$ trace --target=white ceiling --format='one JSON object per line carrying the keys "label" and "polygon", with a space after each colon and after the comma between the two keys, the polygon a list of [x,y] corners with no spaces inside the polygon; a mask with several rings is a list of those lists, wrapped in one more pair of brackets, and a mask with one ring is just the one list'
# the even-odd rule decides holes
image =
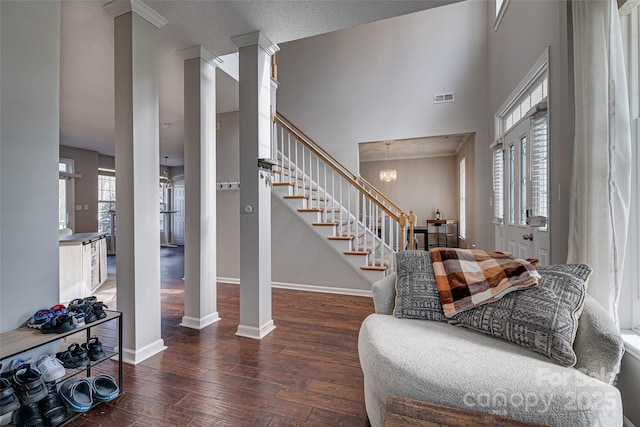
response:
{"label": "white ceiling", "polygon": [[389,159],[393,160],[438,157],[455,156],[466,142],[473,137],[473,133],[464,134],[417,138],[398,140],[391,140],[361,143],[359,145],[359,162],[365,162],[382,161],[386,160],[387,150],[386,143],[390,143],[389,148]]}
{"label": "white ceiling", "polygon": [[[183,165],[183,63],[176,51],[201,44],[219,57],[236,52],[231,37],[259,30],[273,42],[278,44],[455,2],[461,0],[325,0],[267,0],[255,1],[233,0],[147,0],[147,4],[167,19],[169,23],[159,31],[160,59],[160,123],[171,123],[169,127],[160,126],[160,159],[169,156],[168,165]],[[64,0],[61,8],[60,144],[93,150],[110,155],[114,155],[114,100],[113,19],[103,8],[104,1],[82,1]],[[238,110],[238,83],[219,69],[217,73],[217,112],[222,113]]]}

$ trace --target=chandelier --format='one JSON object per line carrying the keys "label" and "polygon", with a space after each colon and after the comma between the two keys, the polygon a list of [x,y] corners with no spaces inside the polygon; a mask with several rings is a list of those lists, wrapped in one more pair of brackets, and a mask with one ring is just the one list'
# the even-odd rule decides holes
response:
{"label": "chandelier", "polygon": [[160,177],[160,186],[164,188],[173,188],[173,183],[169,175],[168,165],[167,160],[168,162],[168,156],[164,156],[165,162],[165,163],[162,174]]}
{"label": "chandelier", "polygon": [[397,170],[395,169],[390,169],[389,166],[389,150],[390,142],[386,142],[385,144],[387,147],[386,165],[386,169],[381,170],[379,176],[380,180],[387,183],[395,181],[397,178]]}

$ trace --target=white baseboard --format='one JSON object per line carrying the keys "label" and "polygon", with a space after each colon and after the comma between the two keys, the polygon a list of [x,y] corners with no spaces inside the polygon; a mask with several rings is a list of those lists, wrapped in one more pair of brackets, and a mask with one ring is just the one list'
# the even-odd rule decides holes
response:
{"label": "white baseboard", "polygon": [[280,282],[272,282],[272,287],[275,288],[314,292],[347,295],[353,296],[372,297],[372,293],[371,290],[365,290],[342,288],[299,284]]}
{"label": "white baseboard", "polygon": [[[282,282],[272,282],[272,287],[275,288],[304,291],[344,295],[368,297],[372,297],[372,293],[371,290],[366,290],[343,288],[314,285],[309,285],[292,283]],[[240,284],[240,280],[238,278],[218,277],[217,282],[221,283],[236,284]]]}
{"label": "white baseboard", "polygon": [[159,353],[167,348],[164,344],[163,340],[160,339],[143,347],[137,350],[124,348],[122,351],[123,361],[125,363],[135,365]]}
{"label": "white baseboard", "polygon": [[235,335],[248,338],[257,339],[261,339],[267,335],[275,329],[275,324],[274,326],[273,320],[269,320],[269,321],[260,327],[259,328],[250,326],[243,325],[239,325],[237,331]]}
{"label": "white baseboard", "polygon": [[633,423],[626,417],[623,417],[623,425],[626,427],[635,427]]}
{"label": "white baseboard", "polygon": [[200,330],[210,325],[219,321],[220,319],[218,312],[216,312],[200,318],[198,318],[187,316],[182,316],[182,322],[178,325],[189,328]]}

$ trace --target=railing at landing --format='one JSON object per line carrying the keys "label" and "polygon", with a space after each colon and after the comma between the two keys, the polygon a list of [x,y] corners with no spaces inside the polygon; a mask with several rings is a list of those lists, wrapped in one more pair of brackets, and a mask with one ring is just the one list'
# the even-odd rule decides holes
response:
{"label": "railing at landing", "polygon": [[415,216],[412,212],[406,213],[375,187],[362,177],[354,173],[279,112],[274,116],[272,158],[277,159],[279,166],[275,178],[276,182],[293,183],[294,195],[308,196],[308,209],[323,212],[323,221],[336,224],[337,229],[336,238],[352,239],[352,252],[369,252],[366,269],[384,269],[390,265],[394,269],[392,253],[399,250],[413,249]]}

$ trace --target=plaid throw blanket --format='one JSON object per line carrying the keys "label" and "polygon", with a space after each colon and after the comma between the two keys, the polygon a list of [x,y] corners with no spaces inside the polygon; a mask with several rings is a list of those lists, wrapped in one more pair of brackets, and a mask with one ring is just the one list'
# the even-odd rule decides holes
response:
{"label": "plaid throw blanket", "polygon": [[512,291],[537,286],[540,276],[535,267],[538,261],[534,259],[516,259],[508,253],[446,248],[434,248],[429,251],[431,256],[439,294],[445,316],[450,317],[458,313],[480,305],[496,301]]}

